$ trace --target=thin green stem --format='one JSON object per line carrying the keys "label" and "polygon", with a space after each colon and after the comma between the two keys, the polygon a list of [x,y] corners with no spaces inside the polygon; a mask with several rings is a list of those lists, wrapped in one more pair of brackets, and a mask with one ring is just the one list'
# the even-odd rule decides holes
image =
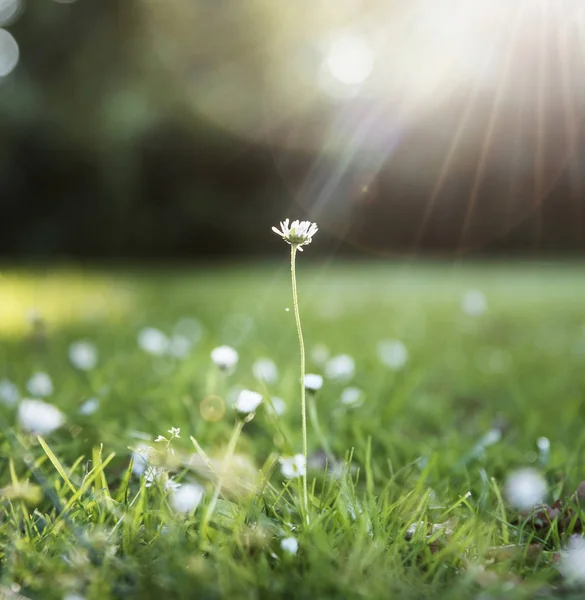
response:
{"label": "thin green stem", "polygon": [[229,468],[234,455],[236,445],[242,431],[245,421],[242,419],[238,418],[230,439],[228,443],[221,468],[219,472],[217,481],[212,498],[207,506],[201,525],[201,532],[202,538],[206,537],[207,528],[213,514],[223,486],[223,478],[226,468]]}
{"label": "thin green stem", "polygon": [[[303,445],[303,453],[306,466],[308,462],[307,422],[305,379],[305,372],[306,368],[305,363],[305,350],[299,308],[295,265],[298,246],[291,243],[291,273],[293,301],[297,331],[299,340],[301,376],[300,380],[301,390],[302,431]],[[308,492],[306,468],[302,477],[303,489],[303,506],[307,523],[309,520],[309,513]]]}

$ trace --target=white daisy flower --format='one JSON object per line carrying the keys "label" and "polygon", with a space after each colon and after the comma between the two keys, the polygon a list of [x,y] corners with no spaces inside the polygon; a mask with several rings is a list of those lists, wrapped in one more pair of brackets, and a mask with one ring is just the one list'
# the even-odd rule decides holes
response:
{"label": "white daisy flower", "polygon": [[69,348],[69,359],[73,366],[78,369],[84,371],[92,370],[96,366],[98,359],[98,354],[95,345],[88,341],[83,340],[71,344]]}
{"label": "white daisy flower", "polygon": [[192,484],[184,484],[178,489],[172,492],[170,496],[170,503],[173,509],[177,512],[185,514],[193,512],[199,506],[204,494],[204,488],[198,484],[190,483]]}
{"label": "white daisy flower", "polygon": [[23,399],[18,408],[18,420],[22,428],[32,433],[43,435],[47,435],[62,426],[65,422],[65,415],[57,408],[51,404],[35,399]]}
{"label": "white daisy flower", "polygon": [[271,401],[272,405],[271,410],[272,408],[277,416],[282,416],[286,411],[287,406],[285,401],[282,398],[274,396],[275,397],[271,397]]}
{"label": "white daisy flower", "polygon": [[211,353],[211,359],[219,368],[225,371],[232,370],[237,364],[239,358],[238,353],[235,349],[230,346],[224,345],[213,349]]}
{"label": "white daisy flower", "polygon": [[461,308],[463,312],[470,316],[480,316],[486,312],[488,306],[486,296],[479,290],[468,290],[463,296],[461,300]]}
{"label": "white daisy flower", "polygon": [[10,407],[16,405],[20,400],[20,393],[18,387],[13,383],[7,379],[2,379],[4,380],[0,380],[0,403]]}
{"label": "white daisy flower", "polygon": [[150,327],[146,327],[141,330],[138,335],[138,344],[141,349],[150,354],[157,356],[162,356],[168,351],[170,342],[165,333],[158,329]]}
{"label": "white daisy flower", "polygon": [[169,342],[169,346],[168,350],[170,354],[174,357],[179,359],[187,357],[191,351],[193,343],[186,337],[182,335],[178,334],[174,334],[171,338]]}
{"label": "white daisy flower", "polygon": [[521,511],[529,510],[543,503],[547,495],[548,487],[545,479],[538,471],[529,468],[525,468],[514,471],[508,476],[505,487],[506,496],[511,506]]}
{"label": "white daisy flower", "polygon": [[98,398],[92,397],[83,403],[79,409],[79,413],[83,415],[88,416],[94,413],[98,410],[100,406],[100,402]]}
{"label": "white daisy flower", "polygon": [[275,383],[278,378],[278,370],[276,365],[270,358],[259,358],[254,363],[252,369],[254,377],[260,381],[263,381],[269,384]]}
{"label": "white daisy flower", "polygon": [[262,394],[249,390],[245,389],[240,392],[235,404],[236,411],[242,414],[249,414],[255,412],[258,407],[262,402],[263,398]]}
{"label": "white daisy flower", "polygon": [[280,230],[275,227],[272,227],[273,232],[281,236],[288,244],[297,246],[299,250],[303,250],[302,246],[307,245],[312,242],[312,238],[318,230],[318,228],[316,224],[309,221],[300,221],[296,220],[289,226],[289,218],[280,223]]}
{"label": "white daisy flower", "polygon": [[315,392],[321,389],[323,384],[323,377],[320,375],[311,373],[307,373],[305,376],[305,387],[307,390]]}
{"label": "white daisy flower", "polygon": [[282,475],[289,479],[300,477],[306,475],[306,464],[305,457],[301,454],[297,454],[291,457],[283,457],[280,459]]}
{"label": "white daisy flower", "polygon": [[574,534],[570,539],[567,548],[561,552],[561,558],[559,566],[560,571],[567,581],[573,584],[585,584],[585,538]]}
{"label": "white daisy flower", "polygon": [[34,397],[45,397],[51,395],[54,390],[52,381],[49,375],[44,372],[37,372],[27,381],[27,389]]}
{"label": "white daisy flower", "polygon": [[280,545],[283,551],[294,556],[298,551],[298,543],[297,539],[291,536],[292,537],[287,537],[282,539]]}
{"label": "white daisy flower", "polygon": [[355,372],[355,361],[350,355],[342,354],[333,357],[326,362],[325,367],[325,377],[329,379],[341,381],[349,381],[353,376]]}
{"label": "white daisy flower", "polygon": [[389,368],[397,370],[402,368],[408,362],[408,352],[406,346],[399,340],[384,340],[378,343],[378,355],[381,362]]}
{"label": "white daisy flower", "polygon": [[354,387],[348,387],[342,391],[340,400],[343,405],[350,407],[358,407],[362,405],[364,401],[364,395],[361,389]]}

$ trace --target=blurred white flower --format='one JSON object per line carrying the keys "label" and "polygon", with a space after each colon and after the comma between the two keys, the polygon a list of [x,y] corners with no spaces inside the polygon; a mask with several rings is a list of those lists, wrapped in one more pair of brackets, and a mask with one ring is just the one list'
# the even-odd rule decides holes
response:
{"label": "blurred white flower", "polygon": [[330,358],[325,365],[325,376],[329,379],[341,381],[349,381],[353,376],[355,372],[355,361],[350,355],[342,354]]}
{"label": "blurred white flower", "polygon": [[75,593],[67,593],[63,598],[63,600],[85,600],[85,597],[79,594]]}
{"label": "blurred white flower", "polygon": [[203,328],[200,322],[194,318],[183,318],[177,322],[174,328],[174,334],[187,339],[194,345],[200,341],[203,335]]}
{"label": "blurred white flower", "polygon": [[301,221],[295,220],[289,227],[289,220],[288,218],[281,222],[280,223],[280,230],[275,227],[272,227],[272,231],[281,236],[288,244],[297,246],[299,250],[303,250],[302,246],[307,245],[312,242],[312,238],[318,230],[318,228],[316,224],[309,221]]}
{"label": "blurred white flower", "polygon": [[479,290],[468,290],[463,296],[461,300],[461,308],[463,312],[470,316],[480,316],[486,312],[488,306],[486,297],[485,297],[484,293]]}
{"label": "blurred white flower", "polygon": [[141,349],[150,354],[157,356],[162,356],[168,351],[170,342],[165,333],[158,329],[150,327],[146,327],[141,330],[138,335],[138,344]]}
{"label": "blurred white flower", "polygon": [[51,395],[54,389],[52,381],[49,375],[44,372],[37,372],[27,381],[27,390],[33,395],[37,397],[43,397]]}
{"label": "blurred white flower", "polygon": [[529,510],[543,503],[547,495],[548,487],[545,479],[538,471],[528,468],[523,468],[510,473],[506,481],[505,490],[506,496],[510,505],[517,509],[522,511]]}
{"label": "blurred white flower", "polygon": [[145,487],[150,488],[163,477],[167,472],[165,468],[161,466],[154,466],[148,465],[145,470],[144,474],[145,482]]}
{"label": "blurred white flower", "polygon": [[175,492],[181,488],[182,484],[177,482],[171,477],[170,476],[165,484],[165,490],[168,492]]}
{"label": "blurred white flower", "polygon": [[149,467],[149,455],[152,449],[149,445],[142,443],[132,452],[132,471],[135,476],[139,477],[143,475]]}
{"label": "blurred white flower", "polygon": [[273,409],[275,414],[279,416],[283,415],[286,411],[287,406],[285,402],[282,398],[274,396],[275,397],[271,397],[271,401],[272,405],[271,409]]}
{"label": "blurred white flower", "polygon": [[255,412],[258,407],[262,402],[263,398],[262,394],[249,390],[245,389],[240,392],[235,404],[235,409],[242,414],[249,414]]}
{"label": "blurred white flower", "polygon": [[585,584],[585,538],[574,534],[570,539],[567,547],[561,553],[561,558],[559,566],[560,571],[567,581],[573,584]]}
{"label": "blurred white flower", "polygon": [[190,483],[192,484],[184,484],[178,489],[172,492],[170,498],[170,504],[175,511],[186,514],[194,511],[200,503],[204,494],[204,488],[198,484]]}
{"label": "blurred white flower", "polygon": [[283,457],[280,459],[282,476],[290,479],[300,477],[306,475],[306,464],[305,457],[301,454],[297,454],[291,457]]}
{"label": "blurred white flower", "polygon": [[292,537],[287,537],[282,539],[280,544],[283,551],[292,555],[296,555],[298,551],[298,542],[296,538]]}
{"label": "blurred white flower", "polygon": [[305,376],[305,389],[315,392],[321,389],[323,382],[323,377],[320,375],[311,373],[307,373]]}
{"label": "blurred white flower", "polygon": [[268,383],[276,383],[278,376],[278,370],[276,365],[270,358],[259,358],[254,363],[252,369],[254,377],[258,380]]}
{"label": "blurred white flower", "polygon": [[211,358],[215,365],[216,365],[223,370],[232,370],[237,364],[239,356],[236,350],[230,346],[224,345],[213,349],[211,353]]}
{"label": "blurred white flower", "polygon": [[94,413],[99,409],[100,403],[98,398],[92,397],[83,403],[79,409],[80,414],[88,416]]}
{"label": "blurred white flower", "polygon": [[399,340],[392,339],[380,341],[377,348],[380,361],[389,368],[398,370],[405,366],[408,360],[408,351],[405,345]]}
{"label": "blurred white flower", "polygon": [[4,380],[0,380],[0,403],[10,407],[16,405],[20,400],[20,393],[18,387],[13,383],[7,379],[2,379]]}
{"label": "blurred white flower", "polygon": [[317,344],[313,349],[311,353],[311,358],[314,363],[318,365],[322,365],[329,359],[330,353],[329,349],[323,344]]}
{"label": "blurred white flower", "polygon": [[59,409],[52,405],[36,399],[23,399],[18,408],[18,419],[22,428],[32,433],[43,435],[47,435],[62,426],[65,421],[65,416]]}
{"label": "blurred white flower", "polygon": [[358,407],[362,405],[364,401],[364,395],[362,390],[356,387],[348,387],[342,391],[340,400],[343,405],[350,407]]}
{"label": "blurred white flower", "polygon": [[80,370],[87,371],[92,370],[96,366],[98,359],[98,354],[95,345],[88,341],[83,340],[72,343],[69,348],[69,359],[74,367]]}
{"label": "blurred white flower", "polygon": [[174,334],[171,338],[169,342],[168,352],[173,356],[180,359],[185,358],[190,354],[192,347],[192,342],[186,337],[179,334]]}

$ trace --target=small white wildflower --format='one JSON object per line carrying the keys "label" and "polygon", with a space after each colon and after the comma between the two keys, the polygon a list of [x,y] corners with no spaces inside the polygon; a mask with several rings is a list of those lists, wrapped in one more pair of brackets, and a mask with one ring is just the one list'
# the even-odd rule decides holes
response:
{"label": "small white wildflower", "polygon": [[283,551],[294,556],[298,551],[298,543],[297,539],[291,536],[292,537],[287,537],[282,539],[280,544]]}
{"label": "small white wildflower", "polygon": [[381,362],[386,366],[392,369],[398,370],[405,366],[408,360],[408,351],[405,345],[399,340],[384,340],[378,343],[378,355]]}
{"label": "small white wildflower", "polygon": [[543,436],[538,438],[536,443],[539,450],[543,453],[548,453],[550,450],[550,440],[546,437]]}
{"label": "small white wildflower", "polygon": [[73,366],[78,369],[84,371],[92,370],[96,366],[98,359],[98,354],[95,345],[88,341],[83,340],[72,343],[69,348],[69,359]]}
{"label": "small white wildflower", "polygon": [[54,389],[52,381],[49,375],[44,372],[37,372],[31,376],[27,383],[27,390],[33,395],[37,397],[45,397],[51,395]]}
{"label": "small white wildflower", "polygon": [[221,369],[227,371],[233,369],[237,364],[239,356],[237,351],[233,348],[227,345],[223,345],[213,349],[211,353],[211,360]]}
{"label": "small white wildflower", "polygon": [[150,354],[157,356],[162,356],[168,351],[170,342],[165,333],[158,329],[150,327],[146,327],[141,330],[138,335],[138,344],[141,349]]}
{"label": "small white wildflower", "polygon": [[145,487],[150,488],[163,477],[167,472],[165,468],[160,466],[150,466],[150,465],[146,467],[144,474],[145,482]]}
{"label": "small white wildflower", "polygon": [[270,384],[276,382],[278,378],[278,370],[276,365],[270,358],[259,358],[254,363],[252,369],[253,374],[256,379]]}
{"label": "small white wildflower", "polygon": [[178,489],[173,492],[170,497],[170,503],[173,509],[177,512],[186,514],[194,511],[200,503],[204,494],[204,489],[201,485],[190,483],[192,484],[184,484]]}
{"label": "small white wildflower", "polygon": [[155,443],[162,442],[168,442],[167,438],[166,437],[162,435],[158,435],[156,439],[154,441]]}
{"label": "small white wildflower", "polygon": [[83,403],[79,409],[79,413],[83,415],[88,416],[94,413],[99,409],[100,403],[98,398],[92,397]]}
{"label": "small white wildflower", "polygon": [[173,427],[167,431],[170,433],[172,438],[180,438],[180,433],[181,429],[179,428]]}
{"label": "small white wildflower", "polygon": [[181,359],[187,357],[191,351],[192,347],[192,343],[189,339],[184,336],[178,334],[174,334],[171,338],[169,342],[169,346],[168,351],[173,357]]}
{"label": "small white wildflower", "polygon": [[182,484],[177,482],[171,477],[170,477],[165,484],[165,490],[168,492],[175,492],[181,488]]}
{"label": "small white wildflower", "polygon": [[245,389],[240,392],[235,404],[235,409],[242,414],[249,414],[255,412],[258,407],[262,402],[263,398],[261,394],[250,390]]}
{"label": "small white wildflower", "polygon": [[274,396],[275,397],[271,397],[272,408],[277,416],[283,415],[286,411],[287,406],[285,401],[282,398]]}
{"label": "small white wildflower", "polygon": [[364,395],[361,389],[354,387],[348,387],[342,391],[340,400],[343,405],[350,407],[358,407],[362,405],[364,401]]}
{"label": "small white wildflower", "polygon": [[43,435],[47,435],[62,426],[65,421],[65,416],[59,409],[52,405],[36,399],[23,399],[18,408],[18,419],[22,428],[32,433]]}
{"label": "small white wildflower", "polygon": [[567,581],[573,584],[585,584],[585,538],[574,534],[570,539],[567,548],[561,552],[561,560],[559,566],[560,571]]}
{"label": "small white wildflower", "polygon": [[461,308],[463,312],[470,316],[480,316],[486,312],[488,306],[487,304],[487,300],[483,292],[479,290],[468,290],[463,296],[461,300]]}
{"label": "small white wildflower", "polygon": [[321,389],[323,382],[323,377],[320,375],[311,373],[307,373],[305,376],[305,389],[315,392]]}
{"label": "small white wildflower", "polygon": [[323,365],[328,359],[330,355],[329,349],[323,344],[317,344],[313,349],[311,353],[311,358],[314,363],[318,365]]}
{"label": "small white wildflower", "polygon": [[542,504],[546,497],[547,493],[547,485],[546,481],[538,471],[529,468],[525,468],[514,471],[510,474],[507,479],[505,488],[506,496],[510,504],[517,509],[522,511],[531,509],[538,505]]}
{"label": "small white wildflower", "polygon": [[300,477],[306,475],[306,464],[305,457],[301,454],[297,454],[291,457],[283,457],[280,459],[282,475],[289,479]]}
{"label": "small white wildflower", "polygon": [[288,218],[281,222],[280,223],[281,228],[280,230],[275,227],[272,227],[272,231],[281,236],[285,241],[291,245],[297,246],[299,250],[303,250],[302,246],[310,244],[312,240],[312,238],[318,230],[318,228],[316,224],[309,221],[301,221],[295,220],[289,227],[289,220]]}
{"label": "small white wildflower", "polygon": [[0,380],[0,403],[10,407],[16,405],[20,400],[20,393],[18,387],[13,383],[7,379],[2,379],[4,380]]}
{"label": "small white wildflower", "polygon": [[355,362],[353,358],[346,354],[342,354],[330,358],[325,365],[325,376],[329,379],[341,381],[349,381],[353,376],[355,372]]}

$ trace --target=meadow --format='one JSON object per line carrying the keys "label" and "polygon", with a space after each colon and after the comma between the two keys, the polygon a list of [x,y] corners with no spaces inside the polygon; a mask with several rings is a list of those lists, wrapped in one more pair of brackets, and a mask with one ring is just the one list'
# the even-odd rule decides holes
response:
{"label": "meadow", "polygon": [[[577,488],[585,478],[583,413],[585,406],[585,280],[581,263],[516,261],[475,263],[316,262],[301,254],[296,265],[307,353],[307,372],[325,376],[321,389],[309,394],[309,456],[310,522],[306,524],[300,510],[300,478],[288,476],[283,461],[301,452],[298,343],[293,314],[288,261],[201,267],[1,269],[0,283],[0,597],[57,599],[160,598],[497,598],[582,598],[585,576],[566,551],[581,533],[583,515]],[[523,469],[546,480],[545,509],[519,510],[509,478]],[[39,398],[60,410],[57,427],[44,429],[36,411],[22,411],[22,398]],[[241,423],[233,406],[242,388],[262,393],[263,401],[249,422]],[[240,357],[231,369],[221,369],[210,359],[214,347],[232,346]],[[223,460],[237,423],[244,425],[230,461]],[[217,489],[217,505],[208,510]]]}

